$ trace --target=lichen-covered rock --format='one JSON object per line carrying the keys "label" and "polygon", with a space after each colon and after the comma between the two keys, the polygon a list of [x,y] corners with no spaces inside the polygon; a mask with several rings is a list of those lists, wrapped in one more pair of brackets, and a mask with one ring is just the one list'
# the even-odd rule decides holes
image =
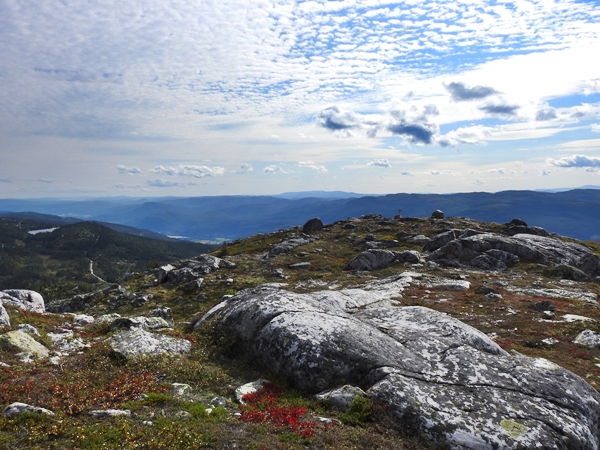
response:
{"label": "lichen-covered rock", "polygon": [[313,393],[346,385],[372,385],[366,395],[388,403],[402,424],[409,422],[434,440],[448,442],[453,449],[521,448],[598,449],[600,442],[600,394],[578,376],[544,359],[509,355],[483,333],[445,314],[422,307],[398,307],[376,306],[412,277],[404,274],[397,279],[387,281],[395,287],[386,289],[381,282],[370,290],[352,289],[336,292],[328,291],[298,294],[265,286],[243,291],[216,306],[196,325],[195,330],[212,318],[221,331],[238,337],[241,348],[271,371],[287,377],[298,387]]}
{"label": "lichen-covered rock", "polygon": [[133,330],[122,332],[114,335],[109,339],[109,343],[114,352],[126,358],[130,358],[160,354],[173,355],[190,353],[191,343],[184,339],[176,338],[169,336],[151,333],[141,329],[133,329]]}
{"label": "lichen-covered rock", "polygon": [[600,348],[600,333],[598,333],[588,329],[586,329],[577,335],[573,342],[590,348]]}
{"label": "lichen-covered rock", "polygon": [[16,330],[0,335],[0,348],[3,347],[11,348],[21,352],[31,354],[37,357],[43,358],[49,356],[49,350],[44,346],[38,342],[28,334],[20,330]]}
{"label": "lichen-covered rock", "polygon": [[54,412],[44,408],[38,407],[23,403],[19,402],[14,402],[3,409],[3,414],[9,417],[19,416],[26,413],[41,414],[51,416],[55,416]]}
{"label": "lichen-covered rock", "polygon": [[3,303],[23,309],[41,313],[45,312],[45,303],[42,295],[37,292],[31,290],[17,289],[9,289],[0,291],[0,299]]}
{"label": "lichen-covered rock", "polygon": [[424,246],[423,251],[426,252],[432,252],[445,245],[452,240],[456,239],[456,234],[455,230],[450,230],[439,234],[435,236]]}

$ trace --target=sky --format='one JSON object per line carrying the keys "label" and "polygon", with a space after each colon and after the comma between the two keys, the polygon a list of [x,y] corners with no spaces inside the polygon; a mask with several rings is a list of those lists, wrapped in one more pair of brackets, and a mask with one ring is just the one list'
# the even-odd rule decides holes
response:
{"label": "sky", "polygon": [[433,193],[568,188],[600,184],[600,1],[544,0],[489,1],[467,0],[408,1],[364,0],[320,1],[259,0],[84,0],[0,0],[0,198],[64,197],[254,195],[315,190],[338,190],[369,194],[408,192]]}

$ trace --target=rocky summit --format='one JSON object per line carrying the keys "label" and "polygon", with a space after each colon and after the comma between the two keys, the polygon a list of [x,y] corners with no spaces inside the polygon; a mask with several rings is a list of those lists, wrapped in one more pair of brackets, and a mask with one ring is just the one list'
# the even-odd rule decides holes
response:
{"label": "rocky summit", "polygon": [[215,252],[180,261],[171,261],[144,273],[125,274],[121,282],[47,303],[33,290],[0,290],[0,408],[0,448],[201,448],[594,449],[600,449],[600,309],[600,244],[561,237],[517,219],[503,225],[450,217],[438,210],[428,218],[364,216],[326,224],[315,218],[296,228],[229,242]]}

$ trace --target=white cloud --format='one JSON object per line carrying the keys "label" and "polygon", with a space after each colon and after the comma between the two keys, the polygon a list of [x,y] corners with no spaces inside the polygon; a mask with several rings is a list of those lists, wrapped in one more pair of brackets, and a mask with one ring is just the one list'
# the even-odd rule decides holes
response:
{"label": "white cloud", "polygon": [[236,173],[242,174],[248,172],[252,172],[253,170],[253,166],[247,163],[242,163],[238,172]]}
{"label": "white cloud", "polygon": [[590,128],[591,128],[592,131],[596,133],[600,133],[600,124],[592,124]]}
{"label": "white cloud", "polygon": [[305,167],[315,171],[324,173],[328,171],[327,168],[321,165],[316,164],[312,161],[300,161],[299,164],[300,167]]}
{"label": "white cloud", "polygon": [[118,165],[116,168],[119,173],[123,174],[127,173],[128,174],[139,174],[143,171],[137,167],[129,167],[122,165]]}
{"label": "white cloud", "polygon": [[551,158],[547,159],[547,163],[557,167],[600,167],[600,158],[596,157],[591,157],[584,155],[573,155],[568,157],[564,157],[557,160]]}
{"label": "white cloud", "polygon": [[292,173],[292,172],[285,169],[278,165],[268,165],[263,169],[263,173],[268,174],[273,174],[277,173],[286,174]]}
{"label": "white cloud", "polygon": [[158,179],[154,180],[148,180],[146,184],[152,187],[159,187],[161,188],[166,187],[170,187],[183,186],[183,184],[162,179]]}
{"label": "white cloud", "polygon": [[177,167],[165,167],[161,165],[155,167],[152,171],[159,174],[163,174],[173,176],[178,176],[199,178],[216,176],[225,174],[225,168],[216,166],[214,167],[191,165],[180,165]]}
{"label": "white cloud", "polygon": [[391,165],[387,159],[383,158],[384,159],[376,159],[366,164],[369,166],[373,166],[380,167],[389,168],[392,166]]}

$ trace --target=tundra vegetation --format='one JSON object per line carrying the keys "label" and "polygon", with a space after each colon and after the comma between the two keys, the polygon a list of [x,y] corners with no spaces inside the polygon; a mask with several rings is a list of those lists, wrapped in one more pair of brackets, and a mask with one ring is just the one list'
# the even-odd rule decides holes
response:
{"label": "tundra vegetation", "polygon": [[[506,226],[460,218],[387,218],[371,215],[327,225],[304,236],[300,227],[233,241],[211,252],[227,262],[202,272],[201,281],[185,278],[196,268],[183,258],[168,268],[120,265],[123,255],[105,257],[116,258],[112,266],[131,273],[110,285],[89,277],[89,268],[72,269],[72,280],[57,288],[48,273],[58,273],[57,258],[36,244],[19,244],[5,257],[17,262],[20,272],[27,275],[19,285],[7,285],[17,278],[3,278],[0,289],[20,288],[37,290],[45,295],[48,313],[29,311],[4,303],[11,323],[0,329],[0,335],[30,324],[40,333],[31,336],[50,350],[50,357],[27,359],[11,346],[0,349],[0,409],[17,401],[52,411],[54,415],[32,412],[14,416],[0,415],[0,448],[99,449],[147,448],[348,449],[356,448],[435,449],[448,448],[446,444],[431,442],[410,424],[398,423],[388,405],[358,396],[346,412],[291,386],[290,382],[248,357],[236,336],[220,332],[210,321],[194,332],[194,324],[226,296],[267,283],[285,283],[285,290],[301,293],[349,288],[409,271],[470,283],[470,288],[460,291],[451,286],[409,285],[393,302],[399,306],[422,306],[444,312],[485,333],[506,351],[547,359],[579,375],[597,390],[600,386],[600,348],[583,346],[573,341],[583,331],[600,332],[600,310],[592,297],[600,292],[597,278],[576,279],[577,273],[554,270],[547,265],[525,261],[509,263],[505,270],[494,271],[471,267],[401,261],[384,268],[369,271],[347,270],[347,264],[363,251],[383,246],[396,252],[423,251],[424,240],[453,229],[506,234]],[[158,308],[169,308],[168,326],[153,331],[158,334],[184,340],[192,344],[187,352],[134,357],[123,356],[112,348],[109,340],[123,330],[114,325],[114,313],[127,318],[156,317]],[[236,400],[236,388],[257,379],[269,380],[261,389]],[[25,251],[39,265],[19,263],[18,247]],[[96,318],[91,324],[75,323],[76,314]],[[583,245],[600,256],[600,244],[586,241]],[[299,245],[273,251],[279,244],[293,240]],[[519,434],[518,424],[506,422],[507,432]],[[581,292],[590,295],[583,299],[556,292]],[[66,292],[74,283],[89,294]],[[177,281],[169,281],[169,272],[180,271]],[[68,261],[65,245],[55,244],[64,257]],[[141,252],[138,260],[152,260],[150,253]],[[99,270],[110,281],[116,281],[111,272]],[[88,239],[83,231],[73,241]],[[62,333],[68,335],[66,342],[56,337]],[[119,247],[118,243],[107,243],[106,248]]]}

